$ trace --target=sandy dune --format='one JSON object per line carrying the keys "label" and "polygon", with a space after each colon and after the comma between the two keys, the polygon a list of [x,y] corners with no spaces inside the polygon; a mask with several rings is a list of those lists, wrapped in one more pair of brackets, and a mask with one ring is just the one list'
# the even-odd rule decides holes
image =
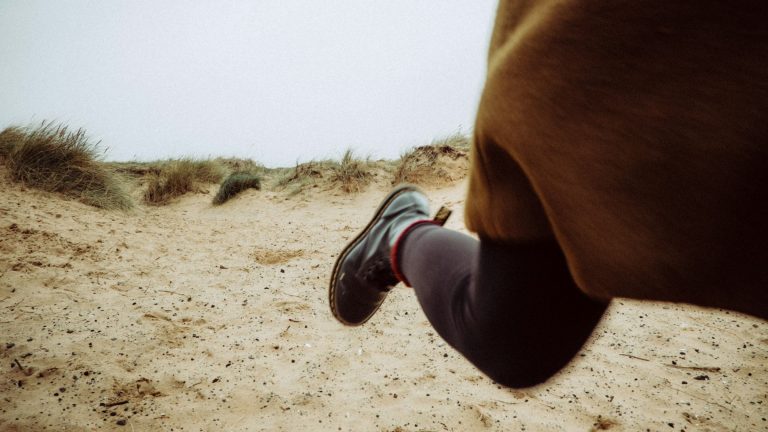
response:
{"label": "sandy dune", "polygon": [[[435,335],[409,289],[396,289],[377,316],[362,328],[344,328],[330,317],[325,286],[336,253],[368,219],[387,187],[381,184],[355,196],[325,190],[289,198],[278,192],[248,191],[220,208],[210,206],[211,194],[190,195],[167,207],[141,208],[129,214],[99,210],[0,181],[0,431],[84,431],[89,430],[172,431],[414,431],[539,430],[768,431],[768,323],[730,312],[707,311],[687,306],[615,301],[605,321],[576,361],[545,385],[520,391],[501,388],[482,375]],[[460,228],[464,183],[429,191],[434,206],[449,202],[457,211],[449,226]]]}

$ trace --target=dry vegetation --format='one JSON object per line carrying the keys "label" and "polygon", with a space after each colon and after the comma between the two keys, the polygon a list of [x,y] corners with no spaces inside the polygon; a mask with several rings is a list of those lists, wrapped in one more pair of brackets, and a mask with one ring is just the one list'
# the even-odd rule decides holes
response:
{"label": "dry vegetation", "polygon": [[160,173],[151,174],[144,195],[144,200],[147,204],[156,205],[166,204],[175,198],[191,192],[200,192],[205,184],[219,183],[226,174],[225,168],[217,162],[210,160],[197,160],[189,158],[171,160],[161,165]]}
{"label": "dry vegetation", "polygon": [[87,204],[106,209],[130,209],[134,203],[124,187],[122,178],[102,162],[98,143],[91,143],[83,129],[71,131],[65,126],[51,123],[43,123],[36,127],[9,127],[0,133],[0,155],[7,168],[11,179],[26,186],[73,197]]}
{"label": "dry vegetation", "polygon": [[469,138],[465,134],[458,133],[434,141],[429,145],[417,147],[402,156],[395,167],[392,184],[404,183],[425,184],[432,185],[450,183],[465,177],[468,164],[468,154],[471,143]]}
{"label": "dry vegetation", "polygon": [[348,149],[344,154],[340,162],[336,163],[332,166],[332,172],[331,181],[340,185],[343,190],[348,193],[361,191],[370,181],[373,176],[371,171],[372,163],[368,160],[362,160],[355,157],[353,151]]}
{"label": "dry vegetation", "polygon": [[360,192],[369,184],[374,175],[374,171],[378,168],[377,164],[369,160],[356,157],[353,151],[348,148],[340,160],[311,161],[306,163],[298,164],[293,168],[280,170],[275,181],[275,188],[287,191],[289,195],[294,195],[310,187],[341,188],[345,193]]}
{"label": "dry vegetation", "polygon": [[261,187],[261,179],[259,175],[251,171],[238,171],[229,175],[222,183],[218,191],[213,200],[213,205],[221,205],[241,192],[251,188],[259,190]]}
{"label": "dry vegetation", "polygon": [[0,133],[0,162],[5,161],[8,157],[15,146],[25,140],[26,134],[24,129],[13,126],[7,128]]}
{"label": "dry vegetation", "polygon": [[231,172],[249,172],[255,175],[262,175],[270,170],[259,163],[250,159],[234,158],[235,157],[226,158],[220,157],[213,160],[216,163],[222,166]]}
{"label": "dry vegetation", "polygon": [[64,194],[88,204],[107,209],[129,209],[135,204],[128,191],[132,191],[134,198],[150,205],[164,205],[187,193],[206,192],[207,185],[223,182],[213,200],[214,205],[222,204],[243,190],[250,188],[261,189],[266,182],[269,189],[285,192],[289,197],[312,188],[338,189],[346,193],[362,192],[376,177],[389,180],[393,184],[404,182],[428,185],[446,184],[463,178],[466,173],[470,141],[467,136],[459,133],[434,141],[429,145],[417,147],[405,154],[397,161],[372,161],[368,158],[359,158],[350,148],[337,160],[312,161],[299,164],[292,168],[269,169],[252,160],[236,158],[198,159],[185,158],[173,160],[148,162],[103,162],[98,144],[91,143],[83,130],[70,131],[66,126],[43,123],[37,127],[8,127],[0,133],[0,162],[7,166],[10,178],[27,186]]}
{"label": "dry vegetation", "polygon": [[310,161],[310,162],[298,164],[293,168],[288,168],[278,169],[274,183],[274,189],[287,191],[289,196],[297,194],[308,187],[317,185],[320,179],[322,179],[327,172],[326,168],[327,162]]}
{"label": "dry vegetation", "polygon": [[160,174],[164,162],[106,162],[105,164],[115,171],[127,177],[134,179],[139,179],[151,176],[152,175]]}

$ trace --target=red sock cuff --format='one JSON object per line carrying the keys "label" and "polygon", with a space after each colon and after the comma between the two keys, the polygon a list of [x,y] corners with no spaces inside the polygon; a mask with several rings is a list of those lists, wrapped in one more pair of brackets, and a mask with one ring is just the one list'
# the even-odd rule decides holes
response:
{"label": "red sock cuff", "polygon": [[412,223],[401,232],[391,250],[390,256],[391,266],[394,274],[398,280],[404,283],[408,287],[412,287],[400,269],[398,257],[401,245],[408,233],[417,226],[425,224],[440,225],[439,223],[432,220],[419,220]]}

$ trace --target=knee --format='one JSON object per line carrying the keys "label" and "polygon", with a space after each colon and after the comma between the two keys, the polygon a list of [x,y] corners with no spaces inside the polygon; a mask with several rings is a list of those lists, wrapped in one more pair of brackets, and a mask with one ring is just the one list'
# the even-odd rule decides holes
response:
{"label": "knee", "polygon": [[534,386],[543,383],[559,372],[563,367],[567,365],[577,352],[551,352],[551,350],[530,349],[523,347],[505,347],[495,343],[491,345],[482,345],[475,343],[473,348],[462,354],[482,372],[497,383],[507,387],[516,388],[522,388]]}
{"label": "knee", "polygon": [[496,382],[505,386],[515,388],[529,387],[543,383],[556,374],[574,358],[587,340],[599,318],[599,314],[591,322],[580,325],[572,321],[570,326],[561,326],[546,322],[524,322],[500,319],[474,326],[461,333],[456,348],[481,371]]}

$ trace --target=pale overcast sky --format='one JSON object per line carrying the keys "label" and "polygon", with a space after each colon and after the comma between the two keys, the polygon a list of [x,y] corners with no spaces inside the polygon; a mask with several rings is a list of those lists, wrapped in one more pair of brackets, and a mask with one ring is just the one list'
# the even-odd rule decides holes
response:
{"label": "pale overcast sky", "polygon": [[91,137],[109,148],[109,160],[148,160],[184,156],[236,156],[252,158],[270,166],[288,166],[315,158],[337,157],[349,146],[364,156],[395,158],[407,148],[459,130],[471,131],[486,68],[485,60],[496,4],[495,0],[281,0],[225,1],[115,0],[0,0],[0,128],[51,119],[88,130]]}

